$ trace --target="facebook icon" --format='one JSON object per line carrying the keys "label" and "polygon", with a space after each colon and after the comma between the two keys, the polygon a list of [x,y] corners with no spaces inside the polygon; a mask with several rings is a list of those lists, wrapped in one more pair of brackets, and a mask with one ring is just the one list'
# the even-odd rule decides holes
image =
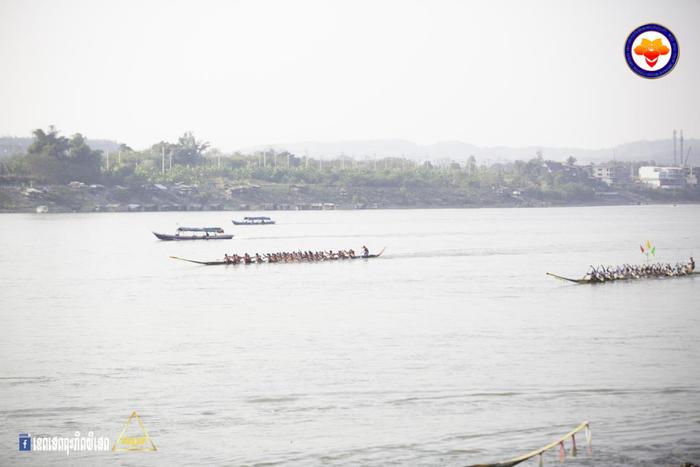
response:
{"label": "facebook icon", "polygon": [[31,451],[31,437],[29,434],[25,433],[19,433],[19,451]]}

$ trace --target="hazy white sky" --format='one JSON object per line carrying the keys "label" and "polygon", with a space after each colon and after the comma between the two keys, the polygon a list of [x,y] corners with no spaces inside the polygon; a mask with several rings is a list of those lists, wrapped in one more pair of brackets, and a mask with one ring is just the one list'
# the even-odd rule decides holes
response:
{"label": "hazy white sky", "polygon": [[[686,137],[700,137],[700,1],[356,1],[64,1],[0,0],[0,135],[28,136],[33,128],[55,125],[65,134],[81,132],[91,138],[112,138],[140,148],[163,139],[172,140],[187,130],[223,149],[280,142],[400,138],[422,143],[459,140],[481,145],[522,145],[604,147],[633,140],[668,138],[673,128],[684,128]],[[647,81],[630,72],[623,57],[624,40],[631,30],[647,22],[659,22],[673,31],[680,43],[680,62],[668,76]]]}

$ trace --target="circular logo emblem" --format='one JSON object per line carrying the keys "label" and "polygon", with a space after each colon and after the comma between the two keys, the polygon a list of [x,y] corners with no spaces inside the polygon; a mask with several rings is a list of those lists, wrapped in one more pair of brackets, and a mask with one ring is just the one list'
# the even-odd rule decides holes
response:
{"label": "circular logo emblem", "polygon": [[662,77],[671,71],[677,63],[679,56],[679,45],[673,33],[663,26],[651,23],[636,28],[628,37],[625,44],[625,57],[628,65],[637,75],[650,79]]}

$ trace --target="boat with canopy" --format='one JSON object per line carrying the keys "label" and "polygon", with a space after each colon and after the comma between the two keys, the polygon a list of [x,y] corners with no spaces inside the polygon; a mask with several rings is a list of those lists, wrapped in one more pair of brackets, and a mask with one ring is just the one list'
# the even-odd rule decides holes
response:
{"label": "boat with canopy", "polygon": [[268,217],[260,216],[254,216],[252,217],[244,217],[243,221],[232,220],[233,225],[268,225],[275,224],[275,221]]}
{"label": "boat with canopy", "polygon": [[232,234],[225,234],[223,229],[219,227],[179,227],[174,234],[165,234],[154,232],[153,233],[159,240],[168,241],[202,240],[223,240],[232,239],[234,235]]}

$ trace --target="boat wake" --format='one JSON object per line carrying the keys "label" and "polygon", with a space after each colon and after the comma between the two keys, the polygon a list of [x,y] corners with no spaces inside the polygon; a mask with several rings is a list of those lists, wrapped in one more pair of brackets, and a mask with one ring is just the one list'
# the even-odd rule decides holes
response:
{"label": "boat wake", "polygon": [[482,248],[478,248],[474,249],[455,249],[433,250],[392,254],[391,257],[414,258],[457,257],[478,257],[501,256],[516,256],[528,254],[527,249],[504,249]]}

